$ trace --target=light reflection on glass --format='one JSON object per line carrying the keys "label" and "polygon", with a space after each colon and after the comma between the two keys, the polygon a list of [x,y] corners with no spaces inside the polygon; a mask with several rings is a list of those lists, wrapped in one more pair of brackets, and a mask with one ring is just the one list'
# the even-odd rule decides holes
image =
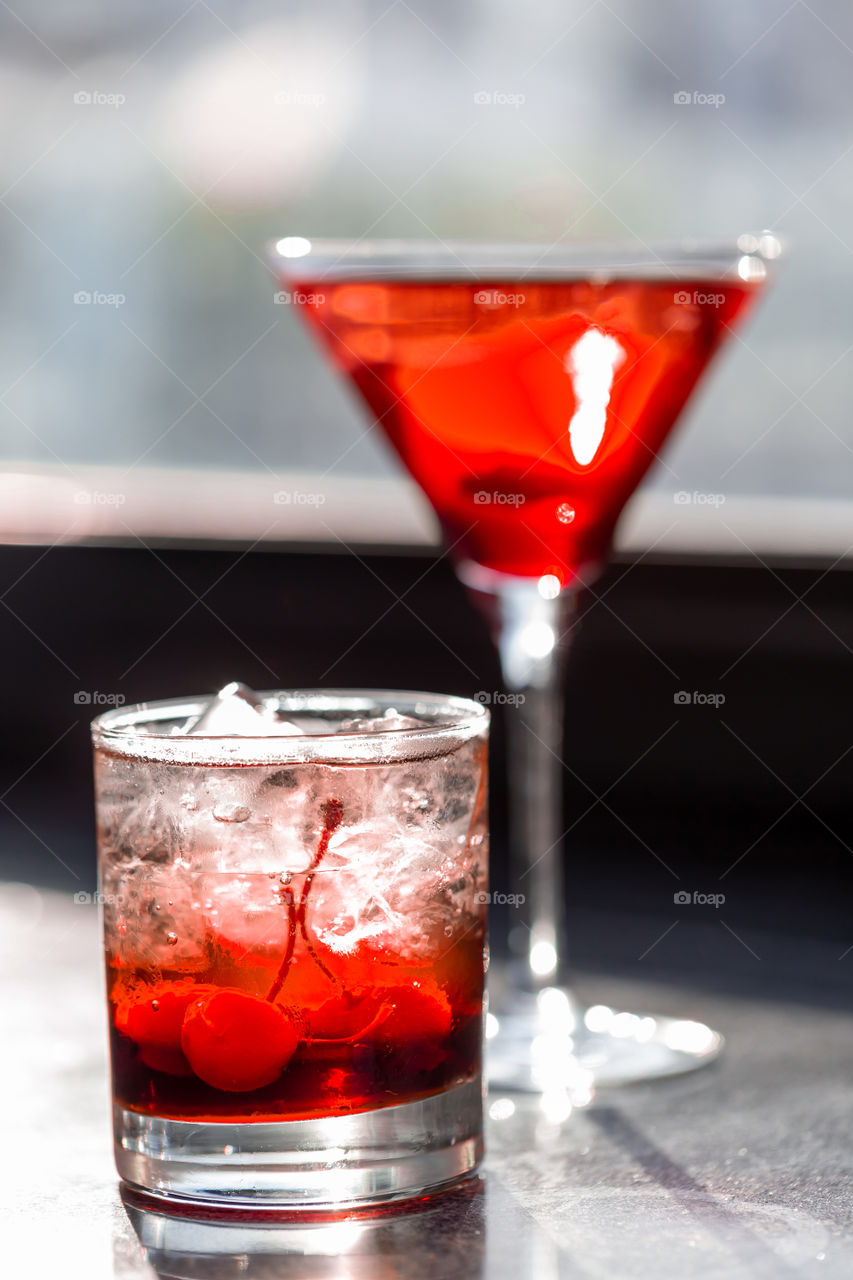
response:
{"label": "light reflection on glass", "polygon": [[641,1044],[647,1042],[653,1038],[657,1028],[657,1022],[653,1017],[647,1016],[639,1018],[638,1024],[634,1032],[634,1039]]}
{"label": "light reflection on glass", "polygon": [[542,659],[550,655],[555,647],[557,640],[556,632],[547,622],[540,620],[531,622],[523,628],[519,638],[524,650],[531,658]]}
{"label": "light reflection on glass", "polygon": [[587,1008],[584,1018],[585,1025],[590,1032],[603,1032],[607,1030],[614,1015],[614,1011],[610,1007],[602,1005],[594,1005]]}
{"label": "light reflection on glass", "polygon": [[740,258],[737,265],[737,273],[740,279],[752,283],[760,281],[766,278],[767,270],[765,263],[760,257],[745,255]]}
{"label": "light reflection on glass", "polygon": [[566,1075],[568,1069],[563,1062],[563,1058],[571,1055],[575,1044],[570,1036],[556,1032],[540,1034],[534,1037],[531,1043],[531,1055],[540,1072],[552,1075],[562,1080]]}
{"label": "light reflection on glass", "polygon": [[305,256],[311,252],[311,242],[307,238],[294,236],[282,238],[276,242],[276,251],[280,256],[291,259]]}
{"label": "light reflection on glass", "polygon": [[552,943],[547,941],[536,941],[531,948],[529,956],[529,962],[533,973],[539,976],[546,977],[554,973],[556,969],[557,959],[556,949]]}
{"label": "light reflection on glass", "polygon": [[558,1125],[564,1123],[572,1113],[573,1105],[566,1089],[554,1088],[543,1092],[540,1101],[540,1108],[547,1121],[551,1124]]}
{"label": "light reflection on glass", "polygon": [[625,350],[617,340],[597,329],[589,329],[571,348],[565,359],[566,370],[571,377],[577,406],[569,426],[570,445],[577,462],[585,466],[593,461],[604,437],[610,395],[616,370],[625,360]]}
{"label": "light reflection on glass", "polygon": [[669,1048],[690,1053],[703,1053],[708,1051],[716,1045],[717,1039],[716,1034],[703,1024],[688,1020],[679,1020],[674,1022],[666,1029],[664,1041]]}
{"label": "light reflection on glass", "polygon": [[571,1033],[575,1028],[576,1020],[571,1001],[565,991],[558,988],[547,987],[537,994],[537,1006],[542,1019],[550,1028],[566,1033]]}
{"label": "light reflection on glass", "polygon": [[758,243],[758,248],[761,254],[767,259],[772,260],[778,258],[783,250],[780,241],[772,233],[764,232],[761,236]]}
{"label": "light reflection on glass", "polygon": [[639,1016],[629,1012],[622,1012],[615,1015],[610,1022],[609,1031],[612,1036],[616,1038],[626,1038],[633,1037],[640,1022]]}
{"label": "light reflection on glass", "polygon": [[593,1075],[589,1069],[580,1065],[576,1057],[574,1040],[564,1028],[546,1031],[535,1036],[531,1044],[532,1077],[542,1096],[540,1107],[547,1121],[552,1124],[560,1124],[570,1115],[572,1110],[589,1105],[594,1096]]}
{"label": "light reflection on glass", "polygon": [[539,580],[537,586],[539,594],[543,599],[550,600],[558,597],[562,588],[560,579],[555,574],[545,574]]}
{"label": "light reflection on glass", "polygon": [[506,1097],[502,1097],[494,1100],[489,1107],[489,1114],[490,1118],[496,1121],[500,1121],[508,1119],[514,1115],[516,1109],[515,1104],[511,1098]]}

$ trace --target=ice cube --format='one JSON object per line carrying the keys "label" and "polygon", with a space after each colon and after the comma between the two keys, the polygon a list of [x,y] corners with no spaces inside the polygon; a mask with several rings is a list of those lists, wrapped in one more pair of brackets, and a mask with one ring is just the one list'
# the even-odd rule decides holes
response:
{"label": "ice cube", "polygon": [[447,920],[448,910],[444,888],[447,875],[440,845],[426,831],[409,832],[400,828],[390,812],[384,821],[377,813],[369,821],[344,829],[330,840],[328,856],[314,881],[306,919],[321,944],[344,955],[366,942],[418,962],[436,949],[436,940]]}
{"label": "ice cube", "polygon": [[277,715],[274,708],[268,705],[243,683],[231,682],[219,691],[209,702],[206,708],[184,726],[182,733],[194,735],[252,737],[299,735],[302,731],[294,723]]}
{"label": "ice cube", "polygon": [[401,715],[395,708],[390,707],[381,716],[358,718],[354,718],[340,722],[339,733],[350,733],[400,731],[428,727],[427,722],[410,716]]}
{"label": "ice cube", "polygon": [[279,892],[281,885],[279,878],[272,879],[265,873],[239,873],[210,873],[201,878],[202,905],[212,930],[224,942],[239,949],[252,950],[285,945],[288,929],[288,918]]}

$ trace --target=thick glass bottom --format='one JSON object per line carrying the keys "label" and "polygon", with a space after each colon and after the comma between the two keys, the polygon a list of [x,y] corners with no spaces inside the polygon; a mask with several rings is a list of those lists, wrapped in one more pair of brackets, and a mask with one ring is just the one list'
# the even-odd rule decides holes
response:
{"label": "thick glass bottom", "polygon": [[579,1005],[568,990],[554,987],[535,994],[507,994],[495,1015],[490,1015],[487,1032],[486,1067],[489,1088],[558,1095],[562,1092],[574,1106],[589,1103],[595,1090],[681,1074],[698,1069],[718,1057],[724,1045],[723,1037],[703,1024],[692,1020],[632,1013],[601,1005],[585,1008]]}
{"label": "thick glass bottom", "polygon": [[146,1115],[114,1106],[115,1164],[125,1182],[175,1206],[197,1204],[236,1209],[292,1209],[328,1211],[400,1201],[436,1191],[471,1173],[482,1159],[482,1086],[479,1077],[440,1094],[397,1106],[324,1119],[262,1123],[194,1123]]}

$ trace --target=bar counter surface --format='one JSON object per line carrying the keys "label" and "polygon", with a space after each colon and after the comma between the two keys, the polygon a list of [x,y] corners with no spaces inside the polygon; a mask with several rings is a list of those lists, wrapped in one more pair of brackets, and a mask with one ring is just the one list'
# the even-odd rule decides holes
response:
{"label": "bar counter surface", "polygon": [[481,1178],[415,1211],[320,1223],[252,1223],[168,1217],[123,1196],[112,1165],[103,987],[95,906],[68,895],[0,885],[0,985],[3,1013],[4,1153],[0,1200],[0,1272],[10,1277],[140,1280],[144,1277],[298,1277],[525,1280],[610,1279],[785,1280],[791,1276],[846,1280],[853,1275],[853,1088],[853,1016],[845,1009],[702,992],[581,974],[583,995],[626,1007],[696,1017],[722,1031],[729,1043],[721,1061],[693,1076],[599,1095],[593,1105],[556,1124],[531,1101],[490,1096],[486,1161]]}

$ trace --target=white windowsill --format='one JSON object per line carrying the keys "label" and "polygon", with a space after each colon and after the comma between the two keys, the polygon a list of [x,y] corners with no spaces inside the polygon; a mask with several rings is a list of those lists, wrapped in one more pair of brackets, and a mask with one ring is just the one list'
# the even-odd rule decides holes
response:
{"label": "white windowsill", "polygon": [[[232,473],[149,468],[81,467],[73,473],[8,463],[0,471],[0,544],[46,545],[97,542],[224,543],[430,551],[441,545],[437,523],[420,491],[407,477],[367,478],[293,474],[277,478],[263,473]],[[853,503],[806,498],[728,497],[720,504],[701,494],[677,503],[674,495],[652,490],[640,492],[629,506],[619,530],[615,552],[621,556],[748,558],[754,556],[780,561],[853,561]]]}

